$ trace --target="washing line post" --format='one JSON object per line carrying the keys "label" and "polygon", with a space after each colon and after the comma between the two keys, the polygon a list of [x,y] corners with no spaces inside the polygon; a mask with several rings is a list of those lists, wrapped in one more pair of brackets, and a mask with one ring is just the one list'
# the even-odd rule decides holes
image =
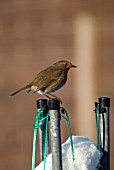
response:
{"label": "washing line post", "polygon": [[52,169],[55,170],[62,170],[62,160],[61,145],[61,138],[60,123],[61,116],[60,115],[60,101],[56,99],[51,99],[50,101],[49,99],[48,105],[49,109],[50,121],[50,125],[51,141],[52,157]]}
{"label": "washing line post", "polygon": [[101,161],[101,164],[104,169],[105,170],[110,170],[110,98],[108,97],[100,97],[99,100],[100,115],[103,115],[101,116],[100,117],[100,144],[103,154]]}
{"label": "washing line post", "polygon": [[[39,135],[40,149],[40,158],[42,162],[44,158],[44,153],[45,139],[45,134],[46,124],[46,120],[45,118],[44,123],[39,129]],[[49,100],[46,99],[38,99],[36,102],[37,106],[37,110],[38,112],[41,108],[45,107],[43,113],[43,117],[45,117],[47,115],[48,111],[47,101]],[[47,156],[50,152],[49,141],[49,133],[46,135],[48,135],[47,148]]]}

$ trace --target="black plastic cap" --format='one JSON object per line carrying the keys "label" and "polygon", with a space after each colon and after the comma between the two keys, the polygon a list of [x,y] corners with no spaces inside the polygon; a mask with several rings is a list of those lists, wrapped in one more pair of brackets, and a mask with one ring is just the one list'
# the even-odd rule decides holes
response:
{"label": "black plastic cap", "polygon": [[60,107],[60,101],[56,99],[52,99],[48,101],[48,104],[49,110],[58,110]]}
{"label": "black plastic cap", "polygon": [[110,107],[110,98],[108,97],[100,97],[99,100],[99,104],[101,108],[106,107]]}
{"label": "black plastic cap", "polygon": [[37,101],[36,99],[37,108],[39,109],[45,106],[46,104],[47,106],[47,99],[38,99]]}

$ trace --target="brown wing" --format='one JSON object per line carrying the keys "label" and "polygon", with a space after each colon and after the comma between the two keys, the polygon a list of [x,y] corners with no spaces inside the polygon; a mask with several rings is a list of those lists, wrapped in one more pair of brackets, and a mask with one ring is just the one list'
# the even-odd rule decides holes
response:
{"label": "brown wing", "polygon": [[65,77],[63,73],[57,80],[52,80],[54,81],[50,82],[50,85],[45,88],[44,91],[46,93],[50,93],[54,92],[58,90],[62,87],[63,87],[63,86],[66,82],[67,78],[66,75]]}
{"label": "brown wing", "polygon": [[54,81],[58,79],[58,78],[62,73],[62,71],[61,70],[51,66],[49,67],[38,74],[35,79],[30,83],[33,84],[33,85],[38,87],[38,91],[41,90],[45,89],[47,87]]}

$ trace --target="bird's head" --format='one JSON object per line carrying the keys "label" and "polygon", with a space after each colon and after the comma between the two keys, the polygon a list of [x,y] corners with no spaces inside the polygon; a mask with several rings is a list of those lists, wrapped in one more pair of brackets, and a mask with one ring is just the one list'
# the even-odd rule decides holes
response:
{"label": "bird's head", "polygon": [[78,67],[72,64],[72,63],[68,61],[62,60],[63,61],[59,61],[55,63],[54,62],[54,66],[56,66],[62,70],[67,71],[71,68],[75,68]]}

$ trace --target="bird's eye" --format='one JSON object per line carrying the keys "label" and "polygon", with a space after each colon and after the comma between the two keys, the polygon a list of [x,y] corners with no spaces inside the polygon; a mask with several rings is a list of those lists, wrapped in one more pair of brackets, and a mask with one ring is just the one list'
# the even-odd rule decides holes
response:
{"label": "bird's eye", "polygon": [[67,65],[69,64],[65,63],[65,67],[69,66]]}

